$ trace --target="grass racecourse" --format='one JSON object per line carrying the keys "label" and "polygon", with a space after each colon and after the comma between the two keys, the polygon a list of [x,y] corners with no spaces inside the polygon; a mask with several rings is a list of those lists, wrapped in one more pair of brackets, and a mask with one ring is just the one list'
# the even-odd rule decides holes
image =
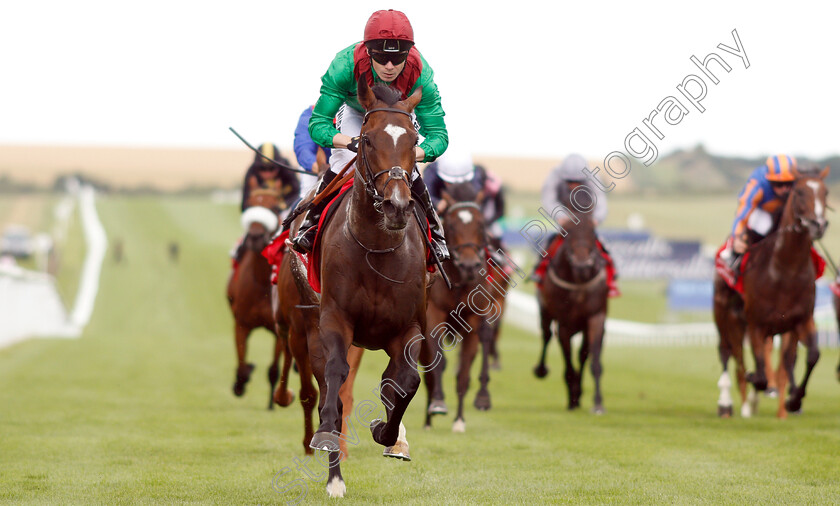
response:
{"label": "grass racecourse", "polygon": [[[122,238],[125,258],[119,264],[107,256],[92,320],[80,340],[30,340],[0,351],[0,504],[282,504],[300,499],[303,504],[329,503],[321,481],[310,480],[295,464],[303,458],[300,404],[267,412],[268,387],[265,375],[273,340],[263,331],[251,335],[249,359],[258,365],[245,397],[236,399],[231,392],[235,363],[232,322],[223,292],[230,264],[226,254],[239,234],[236,206],[211,204],[202,198],[98,198],[98,210],[110,240]],[[716,415],[718,363],[714,347],[633,348],[605,345],[603,389],[607,415],[590,415],[592,380],[586,372],[582,411],[566,412],[561,358],[556,345],[551,347],[549,378],[537,381],[531,373],[540,347],[536,336],[506,325],[501,342],[503,369],[491,375],[492,411],[478,413],[472,406],[476,379],[470,392],[466,434],[451,433],[452,416],[438,417],[431,432],[421,429],[425,391],[417,395],[405,418],[413,462],[381,458],[382,450],[356,422],[359,439],[343,469],[348,489],[344,504],[616,504],[840,504],[840,385],[835,378],[838,349],[825,350],[813,376],[802,414],[781,422],[775,418],[776,400],[764,399],[756,418],[720,420]],[[385,361],[384,352],[367,352],[356,382],[355,401],[373,399]],[[172,239],[181,243],[180,263],[170,262],[165,248]],[[455,408],[453,369],[446,372],[447,401]]]}

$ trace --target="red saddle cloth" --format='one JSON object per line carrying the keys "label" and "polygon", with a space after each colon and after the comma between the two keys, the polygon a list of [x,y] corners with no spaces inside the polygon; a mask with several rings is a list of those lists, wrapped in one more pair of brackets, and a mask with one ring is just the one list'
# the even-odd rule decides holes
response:
{"label": "red saddle cloth", "polygon": [[[743,283],[743,275],[751,253],[748,251],[743,255],[738,273],[737,280],[734,272],[729,262],[725,259],[721,258],[721,254],[730,244],[732,238],[730,237],[718,250],[715,257],[715,267],[716,271],[727,284],[731,288],[742,295],[744,290]],[[812,245],[810,254],[816,273],[815,279],[819,279],[824,274],[826,262]]]}
{"label": "red saddle cloth", "polygon": [[[354,183],[354,178],[350,178],[341,188],[336,195],[327,205],[321,215],[318,226],[311,253],[307,255],[297,254],[307,267],[308,277],[309,284],[315,292],[321,293],[320,274],[321,250],[319,246],[322,232],[326,224],[331,220],[337,209],[338,204],[352,187]],[[427,220],[427,225],[426,229],[427,237],[431,241],[431,233]],[[435,266],[432,265],[427,267],[428,272],[434,272]],[[431,252],[427,251],[427,264],[430,257]]]}
{"label": "red saddle cloth", "polygon": [[[616,269],[612,257],[608,254],[600,240],[595,239],[602,257],[606,260],[606,272],[609,297],[619,297],[621,293],[617,285],[616,278]],[[558,234],[549,246],[547,255],[541,259],[535,271],[538,287],[541,289],[550,260],[555,255],[564,242],[564,237]]]}
{"label": "red saddle cloth", "polygon": [[278,271],[284,255],[286,248],[285,242],[289,235],[289,231],[287,230],[274,238],[270,244],[263,249],[261,253],[266,259],[272,267],[271,283],[276,285],[278,281]]}

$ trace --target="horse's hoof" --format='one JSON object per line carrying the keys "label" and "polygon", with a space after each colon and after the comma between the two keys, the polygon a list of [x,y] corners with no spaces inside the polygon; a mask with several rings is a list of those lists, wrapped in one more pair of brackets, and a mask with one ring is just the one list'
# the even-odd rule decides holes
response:
{"label": "horse's hoof", "polygon": [[802,403],[801,399],[793,398],[788,398],[785,403],[785,409],[790,413],[801,413]]}
{"label": "horse's hoof", "polygon": [[340,451],[340,442],[339,437],[331,433],[323,432],[316,432],[313,436],[309,444],[311,449],[332,452],[336,452]]}
{"label": "horse's hoof", "polygon": [[501,370],[501,366],[499,361],[497,360],[495,361],[493,361],[489,366],[491,370]]}
{"label": "horse's hoof", "polygon": [[245,384],[243,383],[236,382],[233,386],[232,388],[233,392],[236,397],[241,397],[244,395],[245,391]]}
{"label": "horse's hoof", "polygon": [[769,398],[777,398],[778,396],[778,392],[777,388],[769,387],[764,393],[765,396]]}
{"label": "horse's hoof", "polygon": [[426,412],[430,415],[445,415],[449,412],[445,401],[441,400],[432,400]]}
{"label": "horse's hoof", "polygon": [[601,405],[596,405],[591,409],[592,414],[598,415],[602,415],[606,413],[605,408]]}
{"label": "horse's hoof", "polygon": [[742,404],[741,409],[741,414],[742,418],[749,418],[753,415],[753,411],[750,406],[749,402],[746,402]]}
{"label": "horse's hoof", "polygon": [[335,476],[328,484],[326,487],[326,491],[331,498],[343,498],[346,492],[346,484],[339,476]]}
{"label": "horse's hoof", "polygon": [[477,409],[481,411],[485,411],[490,410],[491,406],[491,402],[489,393],[479,393],[476,397],[475,402],[474,400],[474,405]]}
{"label": "horse's hoof", "polygon": [[388,457],[400,459],[406,461],[411,461],[408,444],[401,441],[397,441],[395,445],[384,448],[383,455],[384,457]]}
{"label": "horse's hoof", "polygon": [[466,429],[466,425],[464,420],[462,419],[458,419],[453,423],[452,432],[455,433],[464,433]]}
{"label": "horse's hoof", "polygon": [[722,418],[731,418],[732,416],[733,411],[732,405],[726,406],[720,406],[719,404],[718,409],[718,416]]}
{"label": "horse's hoof", "polygon": [[534,370],[534,373],[536,377],[541,379],[546,377],[547,376],[549,371],[547,367],[541,364],[537,366],[536,366]]}
{"label": "horse's hoof", "polygon": [[290,405],[294,402],[295,398],[295,394],[292,390],[288,389],[285,391],[285,395],[282,395],[279,389],[274,392],[273,399],[274,403],[282,407],[286,407]]}

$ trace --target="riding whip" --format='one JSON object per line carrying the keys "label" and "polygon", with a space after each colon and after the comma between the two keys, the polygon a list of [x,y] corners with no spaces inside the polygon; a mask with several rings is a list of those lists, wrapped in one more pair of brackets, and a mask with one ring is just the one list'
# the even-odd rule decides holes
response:
{"label": "riding whip", "polygon": [[275,165],[279,167],[296,173],[308,175],[317,177],[319,175],[312,172],[294,168],[292,167],[276,161],[264,155],[258,150],[255,148],[239,134],[236,131],[233,127],[229,127],[230,132],[231,131],[249,148],[264,159]]}

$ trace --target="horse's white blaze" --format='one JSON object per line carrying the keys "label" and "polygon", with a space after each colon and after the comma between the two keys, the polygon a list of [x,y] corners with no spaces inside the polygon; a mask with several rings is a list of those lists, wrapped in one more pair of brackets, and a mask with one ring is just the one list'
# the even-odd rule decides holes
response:
{"label": "horse's white blaze", "polygon": [[717,385],[720,390],[720,395],[718,405],[722,407],[732,407],[732,399],[729,390],[731,386],[731,381],[728,372],[723,372],[720,377]]}
{"label": "horse's white blaze", "polygon": [[469,224],[473,219],[473,215],[467,210],[462,210],[458,212],[458,216],[461,221],[465,224]]}
{"label": "horse's white blaze", "polygon": [[402,127],[396,126],[389,123],[384,129],[385,132],[389,134],[392,138],[394,142],[394,146],[396,147],[399,137],[407,133],[406,129]]}
{"label": "horse's white blaze", "polygon": [[465,420],[461,419],[457,419],[453,424],[452,431],[455,433],[464,433],[466,428]]}
{"label": "horse's white blaze", "polygon": [[820,201],[818,191],[819,191],[820,183],[816,181],[808,181],[806,184],[813,190],[815,197],[815,213],[818,218],[823,218],[824,208],[823,203]]}
{"label": "horse's white blaze", "polygon": [[337,476],[335,476],[327,485],[326,489],[330,497],[334,497],[343,498],[346,491],[346,486],[342,479]]}

